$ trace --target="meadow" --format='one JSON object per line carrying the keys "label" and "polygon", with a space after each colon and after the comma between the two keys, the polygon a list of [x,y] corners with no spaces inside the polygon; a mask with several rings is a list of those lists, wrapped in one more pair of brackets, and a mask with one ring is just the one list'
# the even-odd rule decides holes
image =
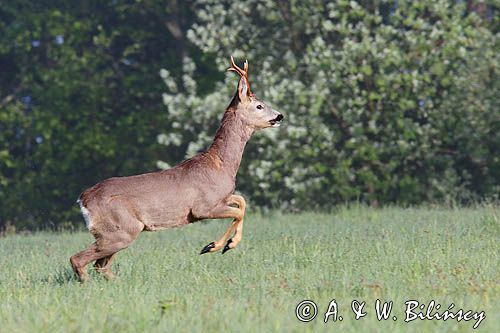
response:
{"label": "meadow", "polygon": [[[486,317],[475,331],[482,332],[498,332],[500,300],[499,246],[500,242],[500,210],[498,206],[484,205],[479,207],[448,209],[438,207],[373,209],[355,205],[339,208],[329,214],[314,213],[286,214],[275,212],[267,214],[247,213],[243,240],[237,248],[224,254],[198,254],[202,247],[222,234],[229,222],[219,220],[196,223],[182,228],[142,234],[131,247],[119,253],[112,268],[118,278],[110,282],[93,272],[89,283],[81,284],[74,278],[68,262],[69,256],[85,247],[93,240],[86,232],[42,233],[10,235],[0,238],[0,332],[314,332],[342,331],[347,332],[401,332],[472,331],[475,321],[437,320],[416,320],[405,323],[405,300],[416,300],[427,305],[432,299],[441,305],[441,312],[454,302],[454,310],[484,311]],[[296,306],[305,299],[314,301],[318,308],[317,317],[310,322],[300,322],[296,317]],[[374,307],[376,299],[393,302],[393,309],[389,320],[377,320]],[[324,314],[334,298],[342,320],[324,322]],[[352,300],[365,301],[365,317],[355,321],[351,305]]]}

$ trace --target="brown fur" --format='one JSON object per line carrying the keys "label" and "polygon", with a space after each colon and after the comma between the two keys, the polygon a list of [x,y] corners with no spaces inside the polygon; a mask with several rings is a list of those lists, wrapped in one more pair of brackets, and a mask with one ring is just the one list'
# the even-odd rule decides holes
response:
{"label": "brown fur", "polygon": [[[236,176],[241,160],[245,145],[255,130],[275,125],[284,117],[260,101],[249,91],[248,72],[239,69],[240,78],[237,92],[230,105],[225,112],[212,144],[206,151],[195,156],[168,170],[127,177],[116,177],[105,180],[84,191],[79,199],[83,211],[87,210],[91,222],[89,230],[97,240],[86,249],[69,258],[73,269],[81,281],[88,279],[85,268],[88,263],[95,261],[94,267],[108,278],[113,277],[109,267],[116,253],[130,245],[142,231],[150,231],[181,226],[205,219],[233,218],[232,224],[219,240],[211,243],[203,249],[201,253],[214,252],[224,247],[224,252],[235,247],[242,238],[243,217],[246,205],[244,198],[234,194]],[[232,232],[234,236],[230,239]]]}

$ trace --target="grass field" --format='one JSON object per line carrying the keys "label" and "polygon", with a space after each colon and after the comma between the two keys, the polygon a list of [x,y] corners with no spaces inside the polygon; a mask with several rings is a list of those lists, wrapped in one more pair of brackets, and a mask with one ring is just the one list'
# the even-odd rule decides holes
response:
{"label": "grass field", "polygon": [[[202,247],[222,234],[229,222],[223,221],[200,222],[183,228],[142,234],[132,246],[119,254],[113,266],[118,278],[109,282],[92,273],[90,283],[82,285],[74,279],[68,261],[69,256],[89,244],[93,238],[87,233],[41,233],[30,235],[16,235],[0,238],[0,332],[276,332],[315,332],[320,331],[373,332],[402,331],[406,332],[471,331],[475,321],[437,320],[416,320],[405,323],[405,300],[416,300],[426,304],[433,299],[441,305],[441,312],[454,302],[453,312],[460,309],[486,312],[477,332],[498,332],[500,320],[500,271],[499,267],[500,211],[498,207],[485,206],[467,209],[405,209],[395,208],[373,209],[355,206],[339,209],[333,214],[306,213],[297,215],[283,215],[276,213],[264,216],[248,213],[245,223],[244,239],[237,249],[221,254],[197,255]],[[295,317],[296,305],[304,299],[314,300],[318,308],[317,318],[304,324]],[[376,299],[394,301],[390,319],[378,321],[374,309]],[[323,323],[324,315],[332,298],[336,300],[342,321]],[[366,301],[364,318],[356,321],[350,307],[353,300]]]}

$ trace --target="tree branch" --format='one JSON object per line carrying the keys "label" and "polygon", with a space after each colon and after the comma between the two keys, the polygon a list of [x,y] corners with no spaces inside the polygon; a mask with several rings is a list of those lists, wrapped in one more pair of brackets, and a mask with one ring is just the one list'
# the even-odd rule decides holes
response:
{"label": "tree branch", "polygon": [[17,95],[21,92],[22,88],[21,86],[17,86],[12,93],[6,96],[1,100],[0,104],[0,108],[2,108],[8,104],[17,97]]}

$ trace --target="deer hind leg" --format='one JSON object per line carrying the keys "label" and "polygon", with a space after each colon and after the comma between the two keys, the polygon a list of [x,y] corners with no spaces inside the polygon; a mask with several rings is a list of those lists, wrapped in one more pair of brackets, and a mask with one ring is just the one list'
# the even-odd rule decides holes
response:
{"label": "deer hind leg", "polygon": [[102,268],[102,273],[108,278],[112,277],[112,274],[109,268],[113,256],[119,251],[128,247],[137,237],[144,228],[143,224],[136,220],[129,219],[127,222],[122,224],[127,228],[116,228],[113,230],[110,228],[103,232],[95,233],[96,241],[86,249],[74,255],[70,259],[70,261],[74,271],[82,283],[88,281],[88,276],[85,268],[91,261],[96,261],[95,267]]}
{"label": "deer hind leg", "polygon": [[88,281],[88,275],[85,269],[86,264],[91,261],[87,258],[91,258],[96,255],[97,251],[97,246],[95,242],[86,249],[74,255],[70,258],[70,262],[72,267],[80,282],[84,282]]}
{"label": "deer hind leg", "polygon": [[114,257],[115,257],[116,253],[97,260],[96,261],[94,265],[95,270],[99,273],[103,275],[107,280],[111,280],[115,277],[114,275],[109,268],[111,264]]}
{"label": "deer hind leg", "polygon": [[112,273],[109,269],[110,262],[111,257],[117,252],[129,246],[138,235],[133,235],[123,232],[117,232],[115,233],[110,233],[105,236],[98,236],[95,243],[91,245],[85,250],[73,255],[70,259],[71,264],[80,281],[84,282],[88,281],[88,276],[85,268],[91,261],[96,261],[96,265],[103,267],[102,273],[107,277],[111,277]]}
{"label": "deer hind leg", "polygon": [[[86,270],[86,266],[93,261],[98,261],[111,256],[120,250],[128,246],[131,242],[127,244],[123,243],[109,244],[105,245],[101,244],[100,239],[99,239],[85,250],[78,253],[71,257],[70,260],[72,266],[80,281],[81,282],[88,282],[88,275]],[[109,267],[108,270],[109,273]]]}
{"label": "deer hind leg", "polygon": [[[244,198],[238,195],[231,195],[226,201],[224,205],[216,207],[214,210],[202,218],[207,219],[215,219],[228,218],[232,217],[233,221],[221,238],[217,241],[212,242],[207,245],[201,250],[200,254],[211,252],[215,252],[223,248],[223,253],[230,249],[234,248],[241,240],[242,236],[242,225],[246,204]],[[236,233],[234,237],[230,239],[232,233]],[[237,204],[237,207],[232,206]]]}

